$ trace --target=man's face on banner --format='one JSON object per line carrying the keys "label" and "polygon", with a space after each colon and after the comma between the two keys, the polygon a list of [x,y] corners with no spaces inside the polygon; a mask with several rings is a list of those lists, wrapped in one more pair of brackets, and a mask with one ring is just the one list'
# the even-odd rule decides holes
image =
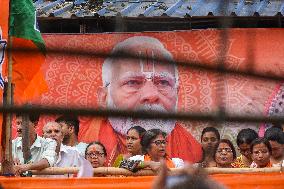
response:
{"label": "man's face on banner", "polygon": [[177,92],[175,76],[175,70],[173,65],[165,65],[156,63],[138,62],[134,62],[135,60],[118,60],[113,64],[112,79],[109,88],[108,106],[117,108],[121,109],[130,110],[145,109],[145,106],[152,107],[153,110],[169,111],[175,111],[177,99]]}
{"label": "man's face on banner", "polygon": [[[147,59],[117,59],[112,61],[111,78],[109,84],[104,88],[105,98],[100,98],[102,101],[105,107],[113,109],[134,110],[156,111],[167,112],[175,112],[177,107],[177,95],[178,87],[175,66],[172,64],[164,64],[156,62],[152,57],[156,57],[160,58],[161,54],[157,51],[147,49],[143,52],[138,50],[139,55],[145,52]],[[135,125],[139,125],[146,129],[158,128],[168,133],[175,127],[175,121],[171,120],[134,120],[130,118],[108,118],[111,124],[117,132],[125,134],[128,129]]]}

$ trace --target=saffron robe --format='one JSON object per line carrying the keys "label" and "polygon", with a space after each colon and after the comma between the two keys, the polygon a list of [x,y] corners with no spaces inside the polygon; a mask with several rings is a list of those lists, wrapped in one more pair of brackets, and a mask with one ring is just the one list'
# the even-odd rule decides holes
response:
{"label": "saffron robe", "polygon": [[[167,154],[171,157],[177,157],[189,162],[194,163],[200,161],[202,156],[202,149],[200,143],[185,129],[178,123],[176,123],[175,127],[167,137]],[[106,148],[107,152],[107,160],[106,164],[109,166],[113,165],[116,158],[119,154],[127,153],[125,136],[115,131],[107,119],[103,119],[100,126],[99,130],[98,139]]]}

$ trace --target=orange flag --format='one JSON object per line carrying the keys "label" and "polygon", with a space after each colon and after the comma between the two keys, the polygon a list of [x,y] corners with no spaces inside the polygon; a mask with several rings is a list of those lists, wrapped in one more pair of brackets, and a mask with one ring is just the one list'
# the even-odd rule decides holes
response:
{"label": "orange flag", "polygon": [[[32,0],[11,0],[11,4],[8,0],[0,0],[0,14],[1,12],[0,21],[0,92],[0,100],[2,101],[4,83],[4,79],[7,78],[7,71],[8,59],[6,49],[7,49],[8,35],[12,36],[12,44],[9,45],[12,47],[12,62],[13,64],[12,81],[15,85],[14,92],[14,102],[18,104],[25,103],[37,97],[47,90],[47,86],[41,68],[42,65],[45,61],[45,45],[40,33],[36,26],[36,22],[35,9]],[[29,51],[17,51],[16,48],[31,50]],[[2,114],[0,114],[0,124],[2,124]],[[2,127],[0,127],[0,136],[2,135]],[[2,138],[0,137],[0,145],[2,143]]]}
{"label": "orange flag", "polygon": [[15,103],[24,103],[30,100],[46,91],[47,91],[47,86],[41,71],[41,66],[45,61],[45,44],[40,33],[39,29],[37,28],[36,13],[32,0],[11,0],[10,14],[9,33],[10,36],[13,37],[12,48],[15,49],[24,49],[29,51],[12,51],[13,69],[12,80],[15,85],[14,94],[14,99]]}

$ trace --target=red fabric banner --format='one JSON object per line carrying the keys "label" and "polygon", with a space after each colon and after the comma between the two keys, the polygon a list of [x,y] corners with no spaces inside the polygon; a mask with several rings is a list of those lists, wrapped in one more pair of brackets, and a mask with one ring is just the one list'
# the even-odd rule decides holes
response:
{"label": "red fabric banner", "polygon": [[[107,177],[85,178],[70,178],[66,179],[46,178],[0,178],[0,182],[3,188],[8,189],[17,189],[34,188],[47,189],[51,188],[56,189],[86,189],[90,188],[97,189],[95,188],[102,189],[150,189],[152,185],[153,180],[155,177],[146,176],[144,177]],[[284,184],[284,175],[281,173],[268,173],[264,174],[260,173],[252,173],[248,174],[220,174],[209,176],[214,180],[226,186],[230,189],[240,189],[238,188],[247,189],[282,189]]]}
{"label": "red fabric banner", "polygon": [[[156,56],[160,57],[163,55],[156,50],[161,48],[173,57],[174,62],[192,62],[198,65],[205,65],[213,67],[217,67],[219,60],[224,60],[226,68],[238,71],[245,71],[252,70],[257,73],[265,75],[284,76],[284,69],[282,61],[284,58],[283,29],[228,29],[227,51],[224,51],[224,42],[222,38],[222,30],[205,30],[169,32],[120,33],[73,35],[44,35],[47,50],[73,51],[73,53],[67,54],[47,53],[46,62],[42,67],[49,90],[33,102],[41,105],[70,107],[74,106],[87,107],[98,107],[106,104],[106,95],[101,95],[99,88],[103,87],[102,78],[111,74],[102,74],[102,66],[107,57],[99,57],[93,54],[83,56],[75,53],[79,51],[93,53],[108,54],[122,44],[140,37],[149,41],[145,40],[128,51],[137,55],[141,54],[149,57],[147,64],[143,61],[143,73],[148,72],[152,63],[151,57]],[[280,104],[284,86],[282,81],[275,81],[264,79],[260,79],[231,74],[224,75],[209,71],[182,66],[178,68],[178,85],[177,94],[163,100],[163,107],[172,110],[177,106],[177,111],[206,113],[215,112],[220,104],[224,107],[227,113],[234,115],[254,115],[258,116],[269,115],[284,115]],[[117,152],[123,152],[125,148],[123,141],[123,137],[118,128],[113,128],[108,119],[82,117],[80,126],[79,141],[90,142],[96,140],[103,140],[113,145],[106,150],[113,155]],[[185,122],[177,121],[172,133],[172,139],[183,138],[183,142],[172,141],[179,148],[169,145],[172,155],[178,156],[190,161],[197,161],[200,155],[199,147],[194,147],[199,140],[202,129],[211,124],[204,122]],[[259,130],[259,124],[237,123],[223,123],[215,126],[219,129],[222,138],[228,138],[235,142],[236,133],[244,127],[250,127]],[[112,100],[120,108],[133,109],[130,99],[142,96],[147,93],[127,96],[123,94],[119,100],[117,93]],[[196,150],[188,157],[183,154],[187,151],[183,144],[187,144]],[[37,132],[41,134],[42,125],[55,117],[43,117]],[[117,69],[115,77],[121,76],[121,70]],[[109,131],[108,136],[115,136],[108,138],[102,131]],[[105,140],[99,137],[105,135]],[[110,93],[104,90],[104,94]],[[113,146],[117,143],[121,146]],[[152,42],[152,46],[148,45]],[[153,89],[149,90],[153,93]],[[118,149],[115,153],[114,149]]]}

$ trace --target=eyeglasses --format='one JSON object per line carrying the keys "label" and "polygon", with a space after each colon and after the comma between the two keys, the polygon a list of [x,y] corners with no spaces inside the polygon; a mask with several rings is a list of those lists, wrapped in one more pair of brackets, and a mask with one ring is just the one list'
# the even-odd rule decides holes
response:
{"label": "eyeglasses", "polygon": [[91,158],[100,157],[104,157],[105,154],[101,152],[95,151],[97,152],[90,152],[86,154],[86,156]]}
{"label": "eyeglasses", "polygon": [[153,141],[152,143],[158,146],[162,144],[165,145],[168,143],[164,140],[155,140],[157,141]]}
{"label": "eyeglasses", "polygon": [[219,148],[221,149],[217,149],[217,153],[222,153],[224,151],[228,153],[229,153],[233,152],[231,148]]}

